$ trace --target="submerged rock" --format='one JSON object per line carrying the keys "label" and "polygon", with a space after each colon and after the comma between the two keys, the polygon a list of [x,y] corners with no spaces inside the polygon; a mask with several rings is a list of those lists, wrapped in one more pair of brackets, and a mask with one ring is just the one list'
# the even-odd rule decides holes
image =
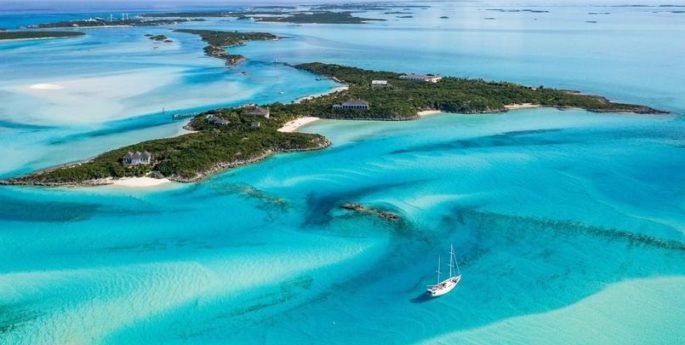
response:
{"label": "submerged rock", "polygon": [[394,213],[388,212],[383,210],[365,207],[365,206],[360,204],[354,203],[345,203],[340,206],[341,208],[357,212],[358,213],[374,215],[384,219],[395,221],[399,220],[400,216]]}

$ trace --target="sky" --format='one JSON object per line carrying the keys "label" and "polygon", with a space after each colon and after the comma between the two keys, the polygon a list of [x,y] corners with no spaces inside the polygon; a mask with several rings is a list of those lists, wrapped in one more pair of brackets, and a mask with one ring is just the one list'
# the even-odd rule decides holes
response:
{"label": "sky", "polygon": [[[357,2],[386,2],[419,3],[415,0],[386,0],[382,1],[364,0],[345,0],[341,1],[331,0],[207,0],[79,0],[0,0],[0,14],[15,11],[53,11],[60,12],[81,11],[85,12],[103,10],[126,9],[130,10],[141,9],[172,9],[182,7],[223,7],[278,4],[344,3]],[[669,4],[685,6],[685,0],[441,0],[445,1],[458,1],[468,3],[476,3],[484,5],[502,6],[506,5],[515,6],[558,6],[581,5],[610,5],[625,4],[634,5],[639,4],[650,5]]]}

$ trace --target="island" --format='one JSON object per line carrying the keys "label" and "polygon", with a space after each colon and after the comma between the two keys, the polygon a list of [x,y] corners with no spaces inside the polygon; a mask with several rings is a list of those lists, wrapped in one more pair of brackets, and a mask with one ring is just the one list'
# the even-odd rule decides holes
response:
{"label": "island", "polygon": [[[106,152],[91,160],[44,171],[4,182],[6,184],[25,184],[51,186],[78,185],[96,185],[111,184],[111,179],[148,176],[168,179],[179,182],[194,182],[222,170],[260,161],[277,152],[288,152],[314,150],[326,147],[331,143],[319,134],[285,133],[277,131],[288,119],[294,118],[295,114],[290,114],[287,106],[278,105],[265,112],[259,111],[268,108],[254,107],[244,107],[228,109],[219,109],[203,113],[193,118],[186,127],[193,132],[178,137],[147,141]],[[277,116],[268,116],[269,112],[276,112]]]}
{"label": "island", "polygon": [[161,34],[157,35],[149,34],[144,35],[147,37],[151,40],[159,42],[170,43],[174,41],[170,40],[167,36]]}
{"label": "island", "polygon": [[[532,105],[562,108],[580,108],[595,112],[628,112],[646,114],[656,114],[664,112],[644,106],[610,102],[604,97],[585,95],[572,91],[540,87],[530,87],[508,82],[495,82],[478,79],[471,79],[448,77],[430,74],[400,73],[380,71],[372,71],[351,67],[332,64],[314,63],[306,63],[294,67],[347,84],[348,90],[310,99],[303,102],[306,107],[306,114],[324,118],[383,120],[404,120],[417,119],[421,111],[437,111],[470,114],[505,112],[516,105]],[[363,103],[368,104],[368,108],[347,110],[333,108],[335,104],[343,104],[351,100],[359,100]]]}
{"label": "island", "polygon": [[158,18],[195,18],[230,17],[234,17],[238,19],[253,19],[260,22],[274,22],[304,24],[364,24],[373,21],[385,21],[382,19],[355,17],[350,11],[340,12],[316,10],[312,11],[234,11],[215,11],[193,12],[161,13],[152,13],[144,14],[143,17]]}
{"label": "island", "polygon": [[229,67],[244,61],[245,57],[241,55],[233,54],[229,54],[225,48],[234,47],[242,45],[247,41],[266,40],[277,40],[281,37],[269,33],[257,32],[232,32],[205,30],[179,29],[174,32],[193,34],[200,36],[201,39],[209,45],[203,48],[206,55],[224,60]]}
{"label": "island", "polygon": [[336,12],[325,11],[321,12],[301,13],[296,13],[286,16],[259,16],[253,17],[256,21],[265,22],[277,22],[303,24],[365,24],[371,21],[384,21],[384,19],[365,18],[353,16],[351,12]]}
{"label": "island", "polygon": [[0,40],[10,40],[37,39],[58,38],[62,38],[83,36],[85,34],[81,32],[69,31],[0,31]]}
{"label": "island", "polygon": [[181,18],[177,19],[163,19],[149,20],[139,17],[128,19],[119,19],[107,20],[100,18],[92,18],[80,20],[64,21],[49,23],[38,24],[29,26],[29,28],[36,28],[40,29],[49,28],[68,28],[77,27],[86,28],[101,27],[124,26],[155,26],[174,25],[185,22],[194,21],[203,21],[203,19],[185,19]]}
{"label": "island", "polygon": [[[418,118],[421,111],[437,110],[446,112],[472,114],[506,112],[514,105],[548,106],[565,109],[574,107],[596,112],[628,112],[644,114],[658,114],[664,112],[644,106],[612,102],[603,97],[581,94],[576,92],[542,87],[530,87],[507,82],[497,82],[422,74],[375,71],[340,65],[315,62],[291,66],[344,84],[348,87],[329,94],[308,98],[289,104],[274,103],[260,106],[254,105],[214,110],[195,115],[185,127],[193,132],[176,137],[147,141],[109,151],[88,161],[46,170],[0,182],[6,184],[58,186],[71,185],[95,185],[110,184],[113,180],[125,177],[146,177],[163,178],[180,182],[195,182],[222,170],[260,161],[275,153],[324,149],[331,143],[319,134],[289,133],[278,131],[287,122],[304,115],[335,119],[409,120]],[[357,205],[347,205],[350,210],[384,215]]]}
{"label": "island", "polygon": [[365,3],[352,3],[330,4],[313,5],[310,9],[323,10],[337,10],[360,11],[385,11],[390,10],[396,8],[402,8],[406,10],[414,8],[419,9],[427,9],[432,6],[426,5],[414,5],[402,4],[380,3]]}
{"label": "island", "polygon": [[211,18],[234,17],[253,15],[281,15],[290,13],[282,10],[274,11],[276,10],[251,10],[249,11],[202,11],[180,12],[169,12],[147,13],[140,15],[144,18]]}
{"label": "island", "polygon": [[392,221],[396,221],[400,220],[400,216],[394,213],[378,209],[372,208],[367,207],[363,205],[355,203],[345,203],[341,205],[340,204],[340,208],[353,211],[357,213],[363,214],[372,215],[388,220]]}

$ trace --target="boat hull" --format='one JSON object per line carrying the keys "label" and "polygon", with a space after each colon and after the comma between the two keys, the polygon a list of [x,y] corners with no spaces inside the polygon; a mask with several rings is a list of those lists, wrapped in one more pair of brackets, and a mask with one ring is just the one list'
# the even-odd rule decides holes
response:
{"label": "boat hull", "polygon": [[461,275],[449,278],[435,285],[434,285],[427,289],[427,294],[432,297],[438,297],[446,294],[453,290],[457,285],[461,279]]}

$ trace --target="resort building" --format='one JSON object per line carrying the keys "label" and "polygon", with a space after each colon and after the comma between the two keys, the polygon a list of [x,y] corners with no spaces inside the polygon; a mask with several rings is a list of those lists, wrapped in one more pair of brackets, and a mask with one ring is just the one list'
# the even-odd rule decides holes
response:
{"label": "resort building", "polygon": [[256,106],[251,105],[244,108],[248,110],[247,111],[246,114],[252,116],[260,116],[268,119],[270,116],[270,111],[268,107],[267,108]]}
{"label": "resort building", "polygon": [[221,126],[226,125],[230,123],[230,121],[221,117],[213,115],[214,114],[209,114],[208,116],[207,114],[207,119],[210,124],[218,125]]}
{"label": "resort building", "polygon": [[371,84],[372,88],[383,88],[388,86],[388,84],[387,80],[372,80]]}
{"label": "resort building", "polygon": [[334,104],[332,107],[333,110],[362,110],[364,111],[369,110],[370,107],[368,102],[361,100],[350,100],[341,104]]}
{"label": "resort building", "polygon": [[438,75],[428,74],[417,74],[411,73],[409,74],[404,74],[399,77],[400,79],[418,81],[422,81],[427,82],[436,83],[442,79],[442,77]]}
{"label": "resort building", "polygon": [[145,165],[149,165],[151,161],[151,154],[146,151],[144,152],[134,152],[136,153],[128,152],[122,159],[122,163],[126,166]]}

